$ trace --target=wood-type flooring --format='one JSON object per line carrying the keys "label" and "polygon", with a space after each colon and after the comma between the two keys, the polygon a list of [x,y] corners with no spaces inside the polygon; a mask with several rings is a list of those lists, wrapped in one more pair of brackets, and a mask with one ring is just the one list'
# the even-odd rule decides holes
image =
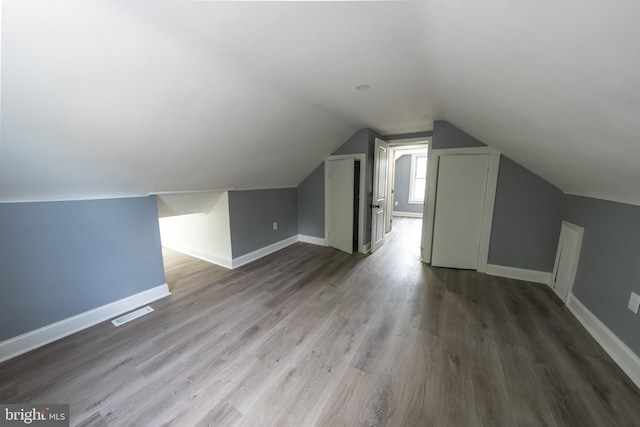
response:
{"label": "wood-type flooring", "polygon": [[0,403],[70,403],[71,425],[94,426],[486,426],[640,426],[640,392],[546,286],[485,275],[475,272],[430,267],[419,261],[420,220],[402,218],[397,221],[383,248],[370,255],[349,255],[330,248],[298,243],[236,270],[229,270],[165,249],[165,268],[172,295],[151,305],[156,311],[117,328],[107,321],[0,365]]}

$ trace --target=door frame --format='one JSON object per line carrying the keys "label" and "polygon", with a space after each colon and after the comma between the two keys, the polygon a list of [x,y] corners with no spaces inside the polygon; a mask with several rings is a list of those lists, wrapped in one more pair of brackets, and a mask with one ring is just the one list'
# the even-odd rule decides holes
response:
{"label": "door frame", "polygon": [[[554,266],[551,278],[549,281],[549,285],[556,295],[566,304],[572,292],[578,267],[584,234],[584,228],[575,224],[562,220],[561,229],[559,239]],[[564,243],[565,235],[569,231],[576,232],[578,236],[577,241],[577,250],[572,263],[571,267],[570,282],[566,297],[563,299],[558,293],[555,285],[557,277],[556,278],[558,272],[561,253],[561,249]]]}
{"label": "door frame", "polygon": [[422,261],[430,264],[432,251],[436,193],[439,162],[440,156],[447,155],[463,155],[486,154],[490,155],[489,166],[482,223],[482,228],[479,251],[477,271],[485,273],[487,268],[489,247],[495,201],[500,158],[500,152],[489,147],[469,147],[465,148],[443,149],[430,150],[428,161],[427,194],[425,198],[423,221],[422,252]]}
{"label": "door frame", "polygon": [[353,159],[360,162],[360,187],[358,209],[358,252],[365,254],[368,253],[364,244],[365,216],[365,212],[366,190],[365,186],[366,174],[366,153],[357,153],[355,154],[333,155],[324,160],[324,172],[325,176],[324,180],[325,196],[325,241],[327,245],[329,241],[330,219],[329,213],[331,208],[330,204],[329,183],[329,162],[335,160]]}
{"label": "door frame", "polygon": [[[392,231],[392,222],[395,193],[395,151],[418,149],[424,149],[426,145],[427,155],[428,159],[431,152],[432,136],[422,137],[393,140],[388,142],[389,146],[389,162],[387,196],[387,205],[388,209],[391,213],[386,220],[385,228],[385,232],[388,233]],[[425,202],[426,200],[426,187],[425,189]],[[423,210],[423,220],[424,218],[424,208]]]}

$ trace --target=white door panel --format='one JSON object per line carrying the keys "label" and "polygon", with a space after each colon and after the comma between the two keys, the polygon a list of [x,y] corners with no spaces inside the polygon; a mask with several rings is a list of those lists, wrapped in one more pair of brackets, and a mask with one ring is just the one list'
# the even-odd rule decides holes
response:
{"label": "white door panel", "polygon": [[552,287],[561,300],[565,303],[572,287],[575,279],[580,253],[583,231],[581,227],[563,221],[554,270],[553,277]]}
{"label": "white door panel", "polygon": [[371,245],[371,252],[373,252],[384,244],[386,215],[387,213],[387,204],[386,200],[387,194],[387,183],[389,152],[388,144],[380,139],[375,139],[374,166],[373,194],[371,210],[372,216]]}
{"label": "white door panel", "polygon": [[329,218],[329,246],[333,247],[348,253],[353,253],[353,226],[354,204],[354,159],[345,159],[343,160],[333,160],[328,162],[329,168],[329,193],[330,197],[329,201],[330,205]]}
{"label": "white door panel", "polygon": [[483,219],[490,154],[471,154],[467,155],[440,155],[437,177],[431,265],[435,266],[467,269],[477,269],[483,223]]}

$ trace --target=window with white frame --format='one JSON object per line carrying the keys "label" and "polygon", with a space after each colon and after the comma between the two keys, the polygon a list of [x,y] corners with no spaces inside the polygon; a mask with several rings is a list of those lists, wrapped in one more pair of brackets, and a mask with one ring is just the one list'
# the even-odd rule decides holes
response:
{"label": "window with white frame", "polygon": [[409,192],[409,198],[408,203],[413,204],[420,204],[424,203],[424,199],[426,186],[427,170],[427,153],[414,153],[411,157],[410,187]]}

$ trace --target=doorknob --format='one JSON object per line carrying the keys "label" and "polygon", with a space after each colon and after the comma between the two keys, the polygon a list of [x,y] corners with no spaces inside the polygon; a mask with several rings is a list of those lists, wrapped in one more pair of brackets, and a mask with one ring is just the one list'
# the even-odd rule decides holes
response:
{"label": "doorknob", "polygon": [[379,209],[380,207],[380,205],[376,205],[372,204],[371,207],[372,208],[374,208]]}

